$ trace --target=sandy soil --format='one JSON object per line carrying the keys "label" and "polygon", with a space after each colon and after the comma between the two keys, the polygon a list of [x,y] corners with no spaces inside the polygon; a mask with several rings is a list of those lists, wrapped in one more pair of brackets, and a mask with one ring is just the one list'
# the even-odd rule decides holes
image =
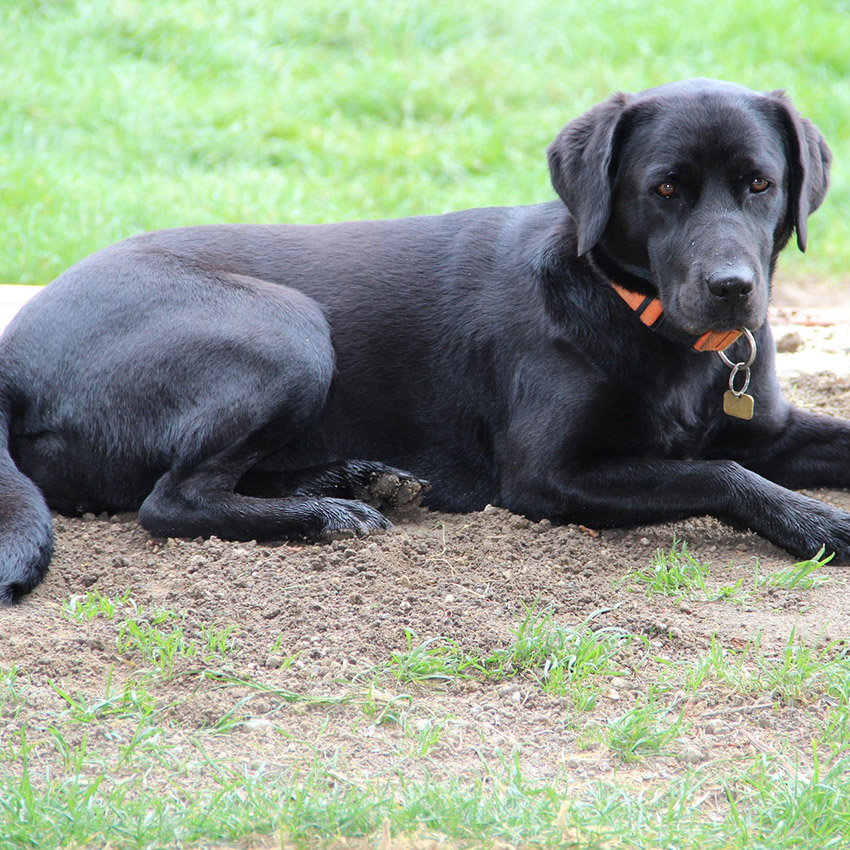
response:
{"label": "sandy soil", "polygon": [[[755,536],[704,517],[666,525],[602,532],[574,526],[555,527],[490,508],[465,517],[422,511],[383,536],[306,546],[151,539],[130,515],[56,519],[57,553],[46,582],[16,607],[0,611],[0,668],[15,666],[28,683],[24,703],[0,718],[0,749],[24,722],[43,728],[69,707],[55,688],[93,700],[104,697],[110,669],[113,693],[126,681],[141,681],[151,662],[133,649],[118,653],[116,643],[127,606],[115,618],[78,622],[62,611],[68,600],[95,590],[112,599],[128,593],[140,609],[177,611],[185,639],[200,642],[206,627],[233,627],[231,650],[224,656],[177,658],[171,675],[154,677],[146,685],[170,726],[166,745],[178,752],[196,736],[238,719],[228,735],[205,735],[207,754],[245,766],[264,764],[286,768],[332,757],[345,778],[367,777],[400,768],[408,775],[471,776],[516,749],[528,777],[550,777],[566,770],[577,784],[602,776],[628,781],[662,781],[693,763],[719,764],[721,759],[756,750],[807,753],[806,739],[828,707],[734,693],[717,685],[682,703],[690,734],[672,744],[670,754],[627,765],[588,733],[634,706],[664,665],[704,655],[714,635],[726,647],[742,647],[762,631],[762,650],[780,652],[792,631],[814,645],[849,636],[850,572],[834,567],[830,583],[816,589],[738,594],[738,599],[693,601],[648,594],[623,579],[632,569],[647,567],[656,548],[669,551],[675,540],[686,541],[692,554],[711,565],[711,585],[752,588],[757,561],[761,575],[790,566],[792,558]],[[483,656],[510,644],[518,623],[531,605],[550,607],[559,623],[576,626],[593,615],[594,627],[617,627],[648,641],[624,650],[617,663],[626,675],[606,681],[598,704],[591,712],[577,712],[570,698],[546,695],[537,670],[492,683],[481,678],[401,684],[390,673],[373,671],[417,642],[439,637]],[[787,368],[786,390],[798,403],[850,418],[850,379],[829,374],[806,375]],[[139,719],[106,716],[90,724],[64,727],[70,743],[88,733],[90,749],[127,746]],[[440,738],[424,755],[417,748],[417,734],[439,720]],[[40,748],[31,756],[34,767],[63,772],[56,754]],[[825,328],[804,325],[777,333],[802,333],[804,350]],[[850,493],[818,491],[817,496],[850,510]],[[222,681],[222,676],[262,683],[269,691]],[[201,770],[191,782],[212,782]],[[149,781],[165,781],[154,768]]]}

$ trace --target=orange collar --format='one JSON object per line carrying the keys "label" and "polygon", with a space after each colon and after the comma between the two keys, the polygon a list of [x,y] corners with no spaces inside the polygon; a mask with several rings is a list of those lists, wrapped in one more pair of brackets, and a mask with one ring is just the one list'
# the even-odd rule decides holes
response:
{"label": "orange collar", "polygon": [[700,336],[691,335],[678,331],[673,331],[665,322],[662,305],[658,298],[632,291],[612,281],[612,287],[635,313],[642,323],[651,329],[658,331],[668,338],[691,344],[694,350],[701,352],[706,351],[724,351],[744,333],[740,330],[721,332],[708,331]]}

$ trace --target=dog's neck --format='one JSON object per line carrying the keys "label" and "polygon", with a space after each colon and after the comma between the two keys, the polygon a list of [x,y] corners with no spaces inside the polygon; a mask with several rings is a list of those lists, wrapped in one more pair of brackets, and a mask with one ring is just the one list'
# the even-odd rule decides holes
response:
{"label": "dog's neck", "polygon": [[650,271],[615,259],[600,245],[596,245],[590,252],[591,261],[609,281],[615,281],[621,286],[629,291],[657,298],[659,293],[652,279]]}
{"label": "dog's neck", "polygon": [[645,326],[669,340],[682,343],[699,352],[710,351],[723,351],[735,342],[743,333],[739,330],[720,332],[709,331],[701,335],[690,334],[675,327],[667,320],[656,288],[648,281],[617,264],[600,248],[593,248],[592,259],[609,282],[614,290]]}

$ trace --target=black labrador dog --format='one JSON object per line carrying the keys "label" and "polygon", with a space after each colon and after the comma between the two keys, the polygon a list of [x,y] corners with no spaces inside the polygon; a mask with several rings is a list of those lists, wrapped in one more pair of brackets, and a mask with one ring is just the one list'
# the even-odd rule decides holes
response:
{"label": "black labrador dog", "polygon": [[46,572],[52,545],[50,507],[64,513],[135,510],[153,535],[245,539],[319,538],[388,528],[380,507],[417,502],[430,482],[429,505],[449,511],[472,511],[490,503],[533,517],[605,528],[708,514],[751,529],[798,557],[811,556],[823,547],[850,562],[850,515],[788,488],[850,485],[850,423],[794,409],[779,396],[766,313],[773,264],[793,233],[805,248],[807,217],[825,198],[830,154],[821,135],[780,92],[761,94],[730,83],[699,79],[612,97],[566,125],[547,151],[558,200],[528,207],[477,209],[436,216],[323,225],[189,227],[140,235],[101,251],[71,268],[21,310],[0,341],[0,595],[5,603],[34,587]]}

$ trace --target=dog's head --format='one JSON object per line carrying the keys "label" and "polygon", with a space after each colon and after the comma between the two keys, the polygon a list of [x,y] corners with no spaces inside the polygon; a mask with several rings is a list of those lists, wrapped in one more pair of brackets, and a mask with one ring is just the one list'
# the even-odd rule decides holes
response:
{"label": "dog's head", "polygon": [[619,93],[568,124],[547,149],[553,184],[575,220],[579,255],[592,251],[604,268],[624,271],[657,291],[667,316],[679,329],[692,334],[760,326],[765,319],[770,278],[776,258],[796,229],[798,247],[805,251],[808,215],[820,205],[826,193],[831,155],[822,135],[812,123],[802,118],[782,92],[761,94],[731,83],[701,79],[673,83],[632,95]]}

